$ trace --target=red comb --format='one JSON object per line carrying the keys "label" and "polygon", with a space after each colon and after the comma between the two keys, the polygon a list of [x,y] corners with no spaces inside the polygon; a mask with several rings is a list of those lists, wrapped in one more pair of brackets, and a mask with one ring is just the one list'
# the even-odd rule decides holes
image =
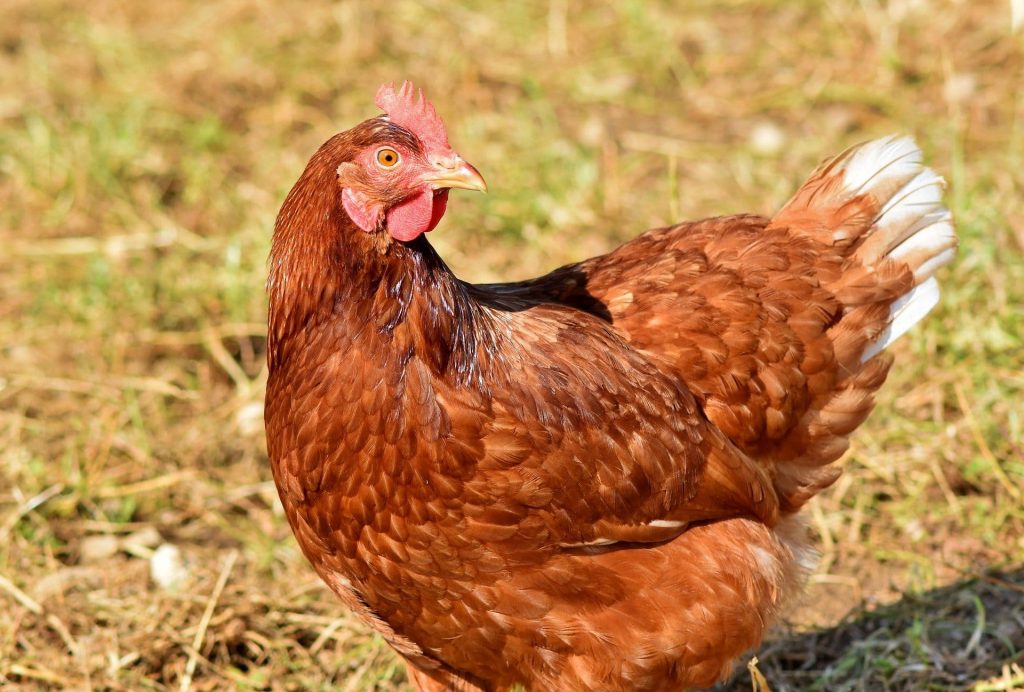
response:
{"label": "red comb", "polygon": [[381,108],[393,123],[405,128],[414,134],[430,149],[450,149],[444,124],[436,112],[432,104],[424,98],[421,89],[416,89],[410,81],[404,81],[400,89],[396,90],[394,84],[384,84],[378,89],[375,99],[376,105]]}

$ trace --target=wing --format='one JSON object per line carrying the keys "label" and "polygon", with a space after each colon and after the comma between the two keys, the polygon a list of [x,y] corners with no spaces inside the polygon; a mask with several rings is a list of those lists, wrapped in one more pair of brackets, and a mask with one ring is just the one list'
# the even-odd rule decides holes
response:
{"label": "wing", "polygon": [[849,435],[871,412],[874,394],[887,375],[892,359],[879,353],[931,309],[939,296],[933,274],[954,257],[956,238],[948,211],[941,204],[942,179],[921,165],[921,153],[910,139],[886,138],[850,150],[820,167],[773,220],[754,216],[723,217],[651,231],[609,253],[529,282],[488,287],[501,296],[570,305],[606,320],[622,337],[684,383],[694,393],[708,419],[745,453],[770,466],[783,510],[794,510],[837,477],[840,470],[827,466],[847,449]]}
{"label": "wing", "polygon": [[[478,295],[492,324],[486,331],[495,341],[479,349],[484,390],[454,386],[437,392],[438,401],[452,419],[451,439],[480,441],[479,448],[466,452],[475,459],[480,492],[492,503],[499,497],[541,511],[527,520],[546,535],[546,542],[566,547],[582,547],[619,542],[663,541],[681,533],[688,523],[733,516],[754,516],[772,525],[778,509],[769,474],[728,440],[706,417],[685,384],[632,347],[606,322],[580,311],[559,306],[487,300]],[[523,513],[511,506],[495,513],[493,505],[485,513],[505,517],[522,532]]]}
{"label": "wing", "polygon": [[[768,219],[754,216],[733,216],[656,229],[606,255],[556,271],[532,282],[497,289],[501,294],[571,305],[604,317],[618,334],[689,387],[708,419],[743,452],[771,470],[782,510],[794,510],[839,476],[839,470],[824,465],[840,457],[848,444],[847,436],[870,412],[872,392],[884,381],[890,363],[886,358],[876,358],[862,367],[856,358],[845,360],[858,379],[845,381],[833,331],[845,307],[827,281],[842,275],[844,259],[839,251],[770,224]],[[831,395],[844,389],[849,391],[829,425],[822,425],[820,412]],[[788,474],[784,465],[793,463],[798,470]]]}
{"label": "wing", "polygon": [[[796,237],[757,216],[734,216],[654,230],[608,254],[499,291],[569,305],[603,316],[622,337],[688,386],[709,420],[740,449],[768,466],[800,456],[813,460],[796,485],[780,488],[784,510],[794,508],[837,477],[839,471],[823,465],[841,455],[846,445],[845,435],[822,436],[813,447],[799,428],[818,392],[835,388],[837,369],[830,329],[841,314],[842,306],[821,279],[841,272],[843,257],[810,239]],[[879,358],[869,376],[879,384],[887,371],[887,362]]]}

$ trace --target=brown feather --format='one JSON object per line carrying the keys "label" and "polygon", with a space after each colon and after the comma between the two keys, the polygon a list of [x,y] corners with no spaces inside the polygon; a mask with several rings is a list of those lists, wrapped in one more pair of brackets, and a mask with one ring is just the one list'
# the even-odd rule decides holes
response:
{"label": "brown feather", "polygon": [[728,673],[735,658],[756,644],[808,567],[806,537],[794,511],[839,475],[829,466],[848,445],[847,437],[867,416],[892,361],[883,355],[861,362],[866,348],[886,329],[891,303],[916,284],[910,266],[884,258],[867,263],[867,241],[884,196],[844,193],[842,171],[852,153],[822,167],[774,219],[738,215],[653,230],[609,253],[523,283],[473,286],[457,281],[423,237],[406,244],[355,228],[340,205],[338,172],[361,149],[397,137],[416,147],[415,137],[378,118],[329,140],[313,157],[278,216],[270,262],[269,375],[266,411],[268,450],[284,509],[303,553],[340,599],[408,659],[411,679],[421,689],[492,690],[523,684],[532,689],[672,689],[711,685]]}

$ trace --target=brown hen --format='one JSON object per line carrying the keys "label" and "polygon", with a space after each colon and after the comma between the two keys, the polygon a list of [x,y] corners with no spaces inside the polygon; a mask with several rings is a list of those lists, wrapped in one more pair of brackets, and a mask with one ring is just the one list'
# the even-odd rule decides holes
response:
{"label": "brown hen", "polygon": [[269,365],[265,423],[273,472],[289,522],[306,557],[339,598],[407,659],[411,679],[422,689],[655,690],[708,686],[728,675],[736,658],[759,642],[807,570],[813,555],[797,512],[808,499],[834,481],[850,434],[867,416],[892,361],[882,350],[933,308],[939,296],[933,273],[952,259],[956,242],[949,212],[941,205],[942,179],[922,166],[920,150],[907,138],[884,138],[849,150],[820,167],[773,219],[736,215],[652,230],[609,253],[518,284],[471,285],[458,280],[423,237],[444,215],[449,188],[484,189],[483,179],[450,148],[443,123],[409,84],[381,87],[376,102],[386,112],[330,139],[313,156],[277,216],[270,261]]}

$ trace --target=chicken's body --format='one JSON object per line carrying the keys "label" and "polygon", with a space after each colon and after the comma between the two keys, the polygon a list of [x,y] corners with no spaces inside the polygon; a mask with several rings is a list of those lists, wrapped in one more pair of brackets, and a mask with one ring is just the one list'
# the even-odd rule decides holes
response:
{"label": "chicken's body", "polygon": [[409,661],[412,678],[424,689],[505,689],[518,682],[530,689],[669,689],[711,685],[728,673],[735,658],[758,643],[787,595],[799,587],[811,553],[795,511],[839,474],[828,465],[845,450],[847,436],[866,416],[891,360],[874,354],[934,305],[934,270],[950,259],[955,238],[939,197],[942,180],[923,167],[910,140],[882,140],[849,152],[820,170],[775,218],[727,217],[651,231],[610,253],[527,282],[473,287],[456,279],[422,236],[399,243],[355,226],[339,204],[335,170],[342,173],[352,141],[377,141],[360,126],[322,146],[285,203],[275,234],[271,274],[270,376],[266,412],[269,452],[284,507],[303,552],[334,591]]}

